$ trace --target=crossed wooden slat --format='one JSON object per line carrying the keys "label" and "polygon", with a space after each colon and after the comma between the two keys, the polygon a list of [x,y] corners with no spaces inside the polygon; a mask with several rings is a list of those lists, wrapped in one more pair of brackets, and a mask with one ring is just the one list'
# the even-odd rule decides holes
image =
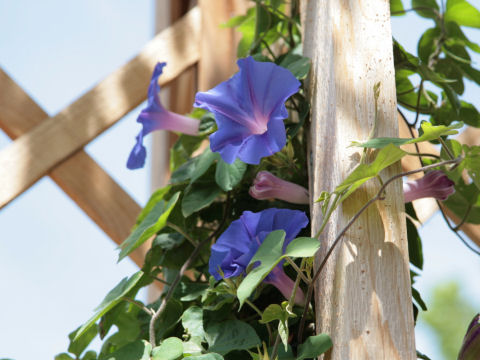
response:
{"label": "crossed wooden slat", "polygon": [[[118,245],[128,236],[140,209],[139,205],[90,157],[82,150],[85,145],[120,119],[144,100],[152,69],[157,61],[166,61],[168,65],[160,78],[160,85],[164,85],[175,79],[190,66],[202,59],[200,47],[212,47],[201,34],[202,22],[200,9],[196,7],[190,11],[181,19],[151,40],[134,59],[110,75],[84,95],[51,119],[7,74],[0,69],[0,126],[14,142],[0,152],[0,209],[17,197],[47,173]],[[461,229],[480,246],[480,225],[464,224]],[[130,255],[134,262],[141,267],[148,246],[143,246]],[[416,166],[414,159],[407,159],[401,164],[407,170]],[[448,215],[458,223],[453,214]],[[203,66],[204,73],[209,66]],[[209,51],[202,51],[208,55]]]}
{"label": "crossed wooden slat", "polygon": [[[160,78],[160,85],[167,84],[199,59],[200,27],[201,21],[199,8],[194,8],[175,24],[163,31],[147,44],[135,58],[100,82],[95,87],[51,119],[6,73],[0,70],[0,126],[14,141],[0,152],[0,208],[2,208],[31,186],[40,178],[48,174],[113,240],[119,244],[128,236],[140,209],[139,205],[91,158],[81,149],[89,142],[116,122],[145,99],[152,69],[157,61],[166,61],[168,65]],[[131,255],[135,263],[141,267],[147,246]]]}

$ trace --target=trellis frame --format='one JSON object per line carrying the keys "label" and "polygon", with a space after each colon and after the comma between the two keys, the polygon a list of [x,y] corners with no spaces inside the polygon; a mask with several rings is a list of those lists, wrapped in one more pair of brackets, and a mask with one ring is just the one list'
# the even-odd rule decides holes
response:
{"label": "trellis frame", "polygon": [[[160,85],[171,85],[175,100],[183,92],[175,89],[175,81],[183,74],[190,72],[190,86],[205,90],[228,77],[234,70],[235,47],[231,30],[218,31],[218,25],[244,6],[243,0],[199,0],[199,4],[148,43],[134,59],[108,76],[91,90],[53,117],[49,116],[0,68],[0,127],[14,141],[0,152],[0,209],[4,207],[45,175],[50,176],[113,241],[119,244],[128,236],[141,208],[98,164],[83,151],[83,147],[137,106],[145,99],[152,68],[158,60],[167,61],[168,65],[160,79]],[[480,247],[480,225],[463,224],[461,229]],[[149,245],[146,244],[130,255],[136,265],[141,266]],[[402,164],[405,171],[417,166],[414,158],[405,158]],[[171,101],[172,109],[181,112],[188,111],[185,104],[176,106]],[[405,130],[405,124],[399,120],[400,133]],[[468,141],[477,141],[476,137],[469,137],[468,133],[464,137]],[[454,221],[459,222],[453,215],[448,214]]]}

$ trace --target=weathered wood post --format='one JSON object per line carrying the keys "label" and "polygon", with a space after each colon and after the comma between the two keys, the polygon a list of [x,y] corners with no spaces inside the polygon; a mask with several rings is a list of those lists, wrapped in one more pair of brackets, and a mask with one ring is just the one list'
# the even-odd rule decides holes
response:
{"label": "weathered wood post", "polygon": [[[375,110],[373,88],[375,83],[381,83],[378,105],[379,122],[376,136],[397,136],[398,130],[389,7],[389,0],[312,0],[304,2],[304,54],[312,59],[312,68],[309,85],[309,94],[312,104],[310,189],[313,201],[318,198],[322,190],[332,191],[358,163],[361,151],[357,148],[347,148],[352,140],[366,140],[373,126]],[[371,206],[358,220],[347,233],[328,261],[316,285],[317,330],[331,335],[334,347],[324,358],[340,360],[369,359],[416,359],[407,244],[401,182],[397,181],[388,187],[386,199]],[[336,211],[321,238],[322,248],[318,256],[317,267],[337,235],[362,205],[378,192],[378,183],[371,181],[356,192]],[[312,233],[316,232],[321,221],[320,205],[312,202]],[[401,170],[399,164],[384,171],[382,178],[386,179]]]}

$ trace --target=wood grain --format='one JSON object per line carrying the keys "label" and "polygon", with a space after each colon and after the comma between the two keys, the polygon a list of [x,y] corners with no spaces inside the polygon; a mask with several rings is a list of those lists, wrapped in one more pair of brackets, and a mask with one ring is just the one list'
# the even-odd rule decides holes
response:
{"label": "wood grain", "polygon": [[[310,190],[313,199],[317,199],[322,190],[332,191],[358,163],[360,156],[359,149],[347,147],[352,140],[366,140],[373,126],[375,110],[373,88],[375,83],[381,83],[378,107],[379,123],[375,136],[398,136],[398,122],[396,116],[396,100],[389,9],[389,0],[356,1],[352,0],[309,0],[305,6],[305,34],[304,53],[313,60],[308,89],[312,104]],[[370,207],[349,230],[328,261],[316,285],[317,331],[331,334],[334,348],[323,358],[336,360],[375,359],[403,360],[416,359],[407,243],[401,180],[390,185],[386,199]],[[377,193],[378,185],[374,180],[357,190],[335,213],[321,237],[322,247],[317,258],[317,265],[323,258],[336,236],[366,201]],[[319,203],[312,203],[312,234],[318,230],[322,217]],[[386,179],[400,171],[400,164],[383,171],[382,178]]]}
{"label": "wood grain", "polygon": [[[49,175],[64,192],[74,200],[77,204],[115,243],[120,244],[130,233],[131,227],[135,224],[136,218],[140,211],[140,207],[96,162],[83,151],[79,151],[51,171]],[[43,111],[23,89],[19,86],[4,72],[0,68],[0,127],[10,138],[15,139],[48,118],[48,114]],[[144,245],[131,254],[131,258],[140,268],[143,264],[144,256],[149,246]]]}
{"label": "wood grain", "polygon": [[76,152],[98,135],[107,129],[145,99],[152,69],[157,61],[165,61],[169,63],[159,81],[162,86],[168,83],[199,59],[200,25],[200,9],[194,8],[174,25],[163,31],[145,46],[138,56],[103,80],[91,90],[54,117],[44,121],[28,132],[20,137],[0,152],[0,208],[6,205],[62,161]]}

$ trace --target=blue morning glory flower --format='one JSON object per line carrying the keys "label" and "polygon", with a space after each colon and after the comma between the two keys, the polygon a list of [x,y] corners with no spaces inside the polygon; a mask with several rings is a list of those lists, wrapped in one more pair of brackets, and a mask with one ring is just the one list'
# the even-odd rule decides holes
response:
{"label": "blue morning glory flower", "polygon": [[[271,208],[257,213],[246,211],[237,220],[233,221],[227,229],[218,239],[211,249],[211,256],[209,262],[209,273],[217,280],[223,279],[219,269],[223,272],[223,278],[235,277],[244,274],[249,263],[261,244],[270,232],[277,230],[284,230],[286,234],[285,241],[283,245],[283,250],[295,238],[302,228],[306,227],[309,221],[304,212],[296,210]],[[294,283],[284,272],[281,264],[279,264],[271,272],[264,281],[277,287],[287,299],[290,296]],[[303,292],[297,291],[298,303],[302,302]]]}
{"label": "blue morning glory flower", "polygon": [[243,59],[239,59],[237,63],[240,69],[234,76],[209,91],[197,93],[194,106],[208,110],[214,114],[218,130],[210,136],[210,142],[211,150],[219,153],[224,161],[231,164],[238,158],[247,164],[258,164],[263,157],[269,156],[281,150],[286,145],[286,134],[283,120],[289,116],[284,103],[287,99],[298,91],[300,83],[289,70],[270,62],[257,62],[251,56]]}
{"label": "blue morning glory flower", "polygon": [[191,135],[198,135],[199,120],[177,114],[164,109],[160,102],[159,95],[160,87],[158,84],[158,78],[162,73],[166,62],[156,64],[153,72],[148,90],[147,108],[143,109],[136,120],[143,125],[142,129],[136,137],[136,143],[131,152],[127,161],[127,168],[132,169],[142,168],[145,164],[146,150],[143,144],[143,137],[153,131],[162,129],[179,132]]}

